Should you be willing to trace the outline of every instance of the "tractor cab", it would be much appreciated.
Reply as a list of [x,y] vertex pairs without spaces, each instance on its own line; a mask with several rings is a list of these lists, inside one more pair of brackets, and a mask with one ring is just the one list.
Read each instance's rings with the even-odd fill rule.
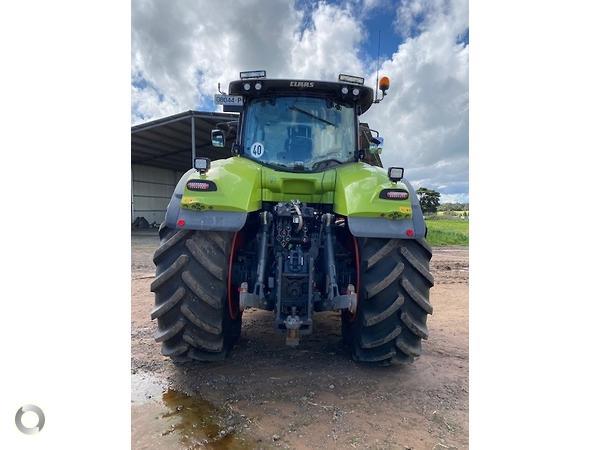
[[[363,159],[368,151],[364,146],[366,128],[359,123],[358,117],[369,109],[374,101],[373,89],[365,86],[363,78],[340,74],[339,82],[280,79],[267,79],[265,70],[240,73],[240,80],[230,82],[228,95],[222,94],[215,95],[215,103],[222,104],[225,112],[240,112],[240,120],[234,124],[229,123],[212,133],[213,146],[225,146],[226,140],[232,140],[232,149],[235,154],[239,154],[256,162],[280,171],[307,172],[318,172],[329,169],[334,166]],[[373,141],[372,136],[367,136],[369,144]]]

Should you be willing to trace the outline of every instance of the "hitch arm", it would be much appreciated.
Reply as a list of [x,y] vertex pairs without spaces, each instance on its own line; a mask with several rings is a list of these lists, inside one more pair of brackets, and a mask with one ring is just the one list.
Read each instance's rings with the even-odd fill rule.
[[241,310],[251,307],[265,308],[266,304],[266,300],[264,295],[265,275],[267,264],[268,233],[272,219],[271,213],[265,211],[260,214],[260,234],[257,269],[257,280],[253,288],[252,292],[248,292],[248,285],[245,281],[240,288],[240,306]]
[[328,279],[327,294],[330,301],[335,297],[339,295],[339,289],[337,283],[337,277],[335,263],[335,259],[333,243],[332,228],[332,224],[334,220],[334,215],[328,213],[323,215],[323,219],[325,222],[325,235],[326,259]]
[[259,298],[264,299],[264,283],[267,260],[266,256],[267,252],[268,237],[268,233],[272,217],[271,213],[265,211],[260,213],[261,227],[261,231],[259,249],[259,253],[257,269],[257,281],[254,287],[254,292]]
[[336,310],[347,309],[353,313],[356,311],[357,301],[357,295],[353,285],[349,284],[345,295],[340,295],[337,279],[333,241],[333,230],[334,214],[324,214],[323,219],[325,222],[325,236],[326,258],[328,280],[327,291],[327,298],[326,302],[331,310]]

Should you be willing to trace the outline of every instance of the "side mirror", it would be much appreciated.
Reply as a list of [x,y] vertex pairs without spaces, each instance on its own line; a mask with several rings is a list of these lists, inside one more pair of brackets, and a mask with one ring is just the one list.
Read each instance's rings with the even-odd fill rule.
[[210,167],[210,159],[205,157],[196,157],[194,160],[194,168],[199,172],[202,174],[207,172]]
[[217,147],[221,147],[221,148],[225,146],[225,136],[223,131],[218,129],[216,129],[211,131],[211,136],[212,146]]
[[375,136],[371,138],[369,145],[369,152],[372,154],[381,154],[383,148],[384,138],[380,136],[375,137]]

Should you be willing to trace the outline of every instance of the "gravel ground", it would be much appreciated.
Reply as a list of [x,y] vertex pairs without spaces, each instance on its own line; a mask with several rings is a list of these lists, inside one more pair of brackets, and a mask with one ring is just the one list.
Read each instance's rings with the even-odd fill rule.
[[430,294],[435,313],[429,318],[430,339],[423,342],[423,354],[413,365],[376,368],[362,366],[352,361],[348,351],[342,346],[339,314],[328,312],[316,314],[313,334],[303,338],[298,349],[286,347],[283,336],[273,330],[271,312],[252,310],[244,312],[242,337],[225,362],[177,367],[160,354],[160,346],[151,339],[155,324],[148,318],[154,302],[149,289],[154,269],[151,256],[158,243],[156,233],[136,233],[132,237],[132,446],[137,449],[182,448],[308,448],[447,449],[468,447],[468,249],[463,247],[434,247],[432,267],[436,283]]

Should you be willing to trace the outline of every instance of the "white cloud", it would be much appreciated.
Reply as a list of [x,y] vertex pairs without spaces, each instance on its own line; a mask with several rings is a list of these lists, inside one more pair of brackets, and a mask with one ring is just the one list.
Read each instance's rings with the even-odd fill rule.
[[294,44],[290,52],[291,58],[287,76],[294,78],[307,78],[336,80],[339,73],[343,72],[352,73],[362,73],[364,69],[358,56],[358,48],[363,36],[359,21],[352,15],[349,9],[334,6],[321,3],[312,13],[312,25],[302,33],[296,33],[294,37],[298,39]]
[[[400,165],[407,168],[407,179],[415,180],[415,184],[439,190],[444,194],[468,193],[468,46],[457,43],[457,37],[467,29],[466,1],[445,2],[445,8],[429,8],[429,14],[424,20],[424,30],[416,37],[407,39],[398,49],[391,58],[383,63],[380,72],[389,76],[392,81],[388,96],[379,105],[375,105],[363,117],[387,138],[382,161],[387,165]],[[375,78],[372,73],[370,81],[374,86]],[[403,2],[399,10],[407,6]]]
[[[375,83],[375,68],[359,58],[359,47],[367,36],[360,17],[385,3],[378,0],[350,0],[342,5],[320,3],[305,10],[298,9],[293,0],[230,0],[226,6],[211,0],[179,0],[170,2],[143,0],[134,0],[132,6],[132,121],[136,123],[200,107],[215,93],[219,81],[226,90],[227,83],[237,78],[239,70],[266,69],[269,77],[336,79],[339,72],[367,75],[370,85]],[[400,1],[396,9],[395,26],[413,30],[389,60],[382,61],[380,73],[390,76],[393,84],[383,103],[374,106],[363,118],[387,138],[383,158],[385,165],[401,165],[407,169],[407,178],[419,185],[440,189],[445,196],[467,195],[468,189],[468,48],[457,42],[457,37],[466,31],[468,15],[466,0]]]
[[[134,88],[132,94],[132,121],[137,122],[172,113],[174,108],[180,111],[192,109],[203,102],[203,96],[210,96],[216,92],[218,82],[226,83],[237,78],[240,70],[258,68],[265,68],[271,76],[284,72],[289,65],[290,49],[296,42],[295,34],[301,22],[301,12],[295,10],[291,2],[276,0],[267,4],[259,0],[245,0],[229,1],[225,6],[213,1],[182,0],[169,2],[165,1],[135,0],[132,5],[132,76],[144,78],[152,87]],[[148,106],[149,100],[156,98],[155,88],[161,92],[163,100],[156,102],[154,109]]]
[[240,70],[265,69],[270,77],[292,77],[323,79],[335,79],[340,71],[362,73],[364,69],[358,57],[358,47],[363,37],[359,20],[352,15],[350,7],[342,7],[320,3],[310,13],[308,28],[303,28],[304,11],[294,9],[293,1],[276,0],[268,3],[258,0],[239,0],[227,2],[227,7],[215,8],[216,2],[207,0],[201,1],[183,0],[171,2],[154,2],[147,0],[135,0],[133,4],[132,73],[134,81],[142,76],[149,84],[141,89],[135,85],[132,91],[132,121],[137,122],[172,113],[174,109],[188,110],[202,103],[203,96],[210,96],[216,92],[218,82],[223,83],[225,89],[229,81],[237,78]]

